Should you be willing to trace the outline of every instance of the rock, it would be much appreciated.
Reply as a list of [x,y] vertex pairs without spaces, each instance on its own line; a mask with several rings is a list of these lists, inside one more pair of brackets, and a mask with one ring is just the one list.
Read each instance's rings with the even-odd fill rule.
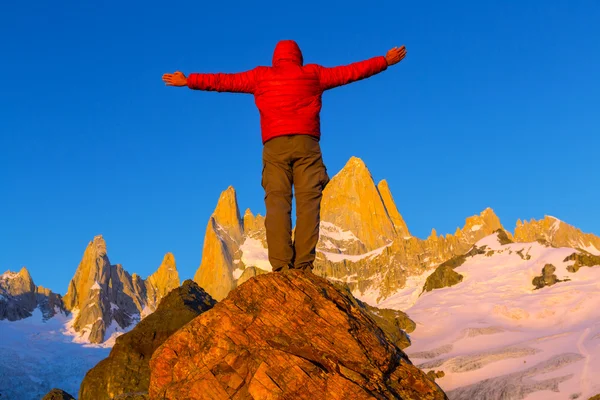
[[43,397],[42,400],[75,400],[75,398],[66,392],[60,389],[54,388]]
[[194,281],[186,280],[182,286],[173,290],[163,298],[156,311],[145,318],[132,330],[117,338],[108,358],[103,360],[87,373],[81,385],[79,395],[80,400],[93,400],[119,398],[143,398],[147,393],[150,380],[150,372],[149,361],[154,351],[170,336],[180,328],[194,318],[213,307],[216,302],[201,288]]
[[423,292],[427,292],[431,291],[435,289],[440,289],[446,287],[450,287],[462,282],[464,276],[454,271],[452,267],[445,265],[441,265],[428,277],[425,284],[423,288]]
[[[376,323],[400,349],[404,349],[410,346],[411,342],[409,336],[406,334],[413,332],[416,328],[416,323],[409,318],[407,314],[399,310],[387,309],[379,308],[371,306],[357,299],[357,304],[365,309],[370,315]],[[348,295],[351,296],[351,292],[348,289]]]
[[502,229],[498,229],[498,230],[494,232],[498,235],[498,239],[501,245],[505,245],[510,244],[515,242],[510,238],[510,233],[509,233]]
[[576,252],[571,255],[565,258],[563,262],[574,261],[576,262],[574,264],[567,267],[567,271],[574,273],[576,272],[583,266],[589,267],[600,266],[600,256],[593,255],[589,253],[585,252]]
[[154,353],[151,362],[150,398],[223,399],[421,399],[447,399],[442,390],[409,361],[407,357],[377,325],[370,316],[347,291],[341,290],[326,280],[310,273],[293,271],[284,273],[272,273],[252,278],[233,291],[210,311],[194,319],[165,341]]
[[559,282],[561,282],[554,273],[556,271],[556,267],[551,264],[546,264],[542,270],[542,275],[534,278],[531,283],[535,286],[535,289],[540,289],[547,286],[551,286]]
[[422,293],[431,291],[435,289],[440,289],[446,287],[450,287],[462,282],[463,276],[453,270],[460,266],[470,257],[481,254],[485,254],[487,246],[478,247],[474,246],[468,253],[454,257],[446,261],[437,267],[435,271],[427,278],[423,288]]
[[441,378],[445,376],[445,373],[442,371],[436,371],[432,370],[427,372],[427,377],[431,380],[435,382],[437,380],[435,379]]

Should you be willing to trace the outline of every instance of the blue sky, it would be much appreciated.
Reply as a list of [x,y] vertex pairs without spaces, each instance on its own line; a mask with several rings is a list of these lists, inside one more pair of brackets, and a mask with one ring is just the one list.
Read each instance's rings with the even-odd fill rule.
[[333,66],[384,54],[391,46],[407,45],[407,59],[379,76],[325,93],[322,120],[324,160],[333,176],[353,154],[364,159],[376,180],[387,179],[399,209],[414,235],[425,238],[434,227],[440,233],[453,232],[466,218],[491,206],[511,231],[517,220],[553,215],[588,232],[600,233],[598,148],[600,144],[600,2],[594,1],[323,2],[204,2],[86,2],[67,0],[59,2],[7,2],[0,13],[0,73],[3,79],[0,96],[0,271],[28,266],[36,282],[64,294],[86,246],[96,233],[105,235],[111,261],[145,277],[155,270],[168,250],[174,253],[182,278],[191,278],[200,263],[205,226],[221,191],[233,184],[241,206],[264,214],[263,193],[260,185],[261,146],[258,114],[251,96],[200,92],[163,86],[161,75],[165,72],[235,72],[269,64],[275,43],[281,39],[295,39],[303,49],[305,62]]

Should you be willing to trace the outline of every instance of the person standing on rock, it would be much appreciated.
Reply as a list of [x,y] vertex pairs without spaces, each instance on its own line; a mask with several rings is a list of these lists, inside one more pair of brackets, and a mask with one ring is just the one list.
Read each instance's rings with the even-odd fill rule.
[[[389,50],[385,57],[381,56],[343,66],[329,68],[314,64],[304,65],[302,53],[295,41],[285,40],[276,44],[271,67],[260,66],[243,73],[191,73],[188,78],[181,72],[163,74],[162,80],[169,86],[187,87],[197,90],[253,94],[260,113],[263,146],[263,161],[262,184],[265,191],[266,217],[265,221],[269,259],[274,271],[291,269],[312,270],[319,236],[320,206],[323,191],[329,180],[320,147],[320,115],[323,91],[373,76],[400,62],[406,55],[405,46]],[[292,187],[296,196],[296,228],[292,242]]]

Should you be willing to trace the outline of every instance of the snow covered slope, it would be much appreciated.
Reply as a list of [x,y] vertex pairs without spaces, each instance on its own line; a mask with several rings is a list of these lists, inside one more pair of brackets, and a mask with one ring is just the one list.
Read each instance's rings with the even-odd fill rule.
[[[570,248],[551,248],[538,243],[516,243],[501,245],[495,233],[477,242],[478,247],[487,246],[486,253],[467,258],[455,271],[463,276],[463,281],[454,286],[421,293],[429,271],[408,281],[406,287],[377,306],[404,310],[417,324],[417,329],[411,334],[412,346],[406,350],[411,360],[425,370],[445,371],[445,377],[436,380],[452,400],[473,399],[481,400],[502,399],[550,400],[555,399],[587,399],[600,392],[600,267],[582,267],[573,274],[566,269],[575,262],[564,260],[578,251]],[[556,267],[555,275],[561,282],[534,291],[532,280],[541,274],[546,263]]]
[[17,321],[0,321],[0,394],[2,399],[39,400],[52,388],[58,387],[77,397],[80,384],[86,372],[109,354],[110,348],[75,343],[67,330],[74,316],[66,317],[63,313],[58,313],[52,318],[44,322],[42,313],[38,307],[31,317]]

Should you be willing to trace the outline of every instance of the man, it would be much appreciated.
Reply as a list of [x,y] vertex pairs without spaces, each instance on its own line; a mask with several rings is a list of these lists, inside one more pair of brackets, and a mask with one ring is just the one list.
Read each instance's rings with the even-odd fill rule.
[[[263,145],[263,161],[262,184],[265,191],[266,216],[265,223],[270,264],[275,272],[290,269],[312,270],[318,241],[322,192],[329,180],[320,149],[320,126],[321,96],[324,91],[372,76],[401,61],[406,55],[405,46],[391,49],[386,55],[344,66],[329,68],[314,64],[303,65],[303,57],[300,49],[294,41],[286,40],[278,43],[275,49],[271,67],[260,66],[246,72],[230,74],[218,73],[193,73],[188,77],[179,71],[172,74],[163,74],[163,81],[170,86],[185,86],[197,90],[244,93],[253,94],[260,113]],[[296,196],[296,226],[293,242],[291,220],[292,198],[292,186]]]

